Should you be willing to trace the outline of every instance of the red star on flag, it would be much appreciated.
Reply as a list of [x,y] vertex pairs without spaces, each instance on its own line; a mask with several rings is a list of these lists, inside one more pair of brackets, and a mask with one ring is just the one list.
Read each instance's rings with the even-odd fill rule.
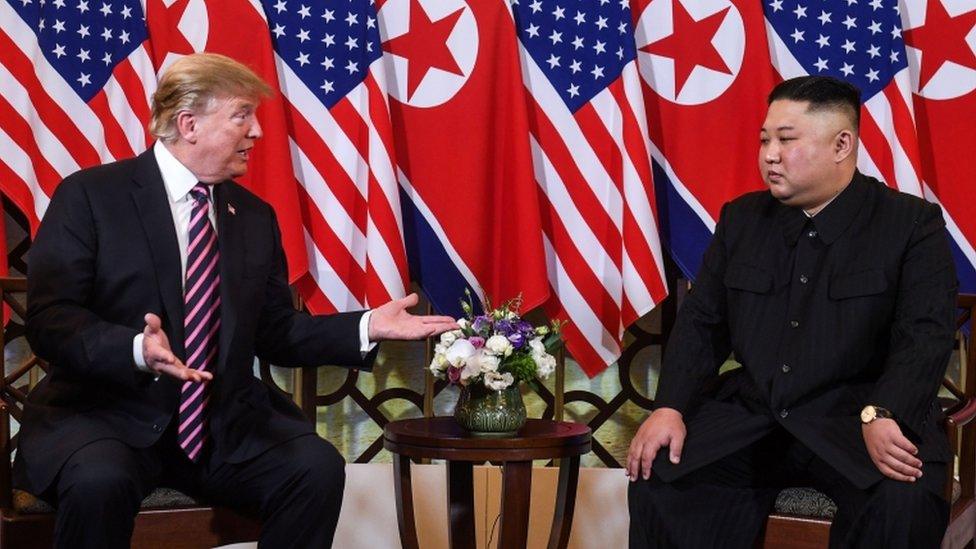
[[679,94],[696,66],[700,66],[728,74],[733,73],[711,42],[726,16],[730,8],[728,7],[699,21],[694,20],[679,0],[673,0],[673,25],[672,34],[664,38],[640,48],[641,51],[673,59],[675,66],[675,96]]
[[384,51],[403,57],[408,61],[407,99],[409,99],[431,69],[435,68],[461,76],[463,73],[446,43],[464,10],[462,8],[436,21],[432,21],[417,0],[411,0],[409,20],[410,27],[407,32],[383,43]]
[[924,25],[902,32],[906,44],[921,51],[921,64],[918,89],[923,89],[930,80],[947,61],[976,70],[976,56],[965,38],[976,26],[976,9],[951,18],[940,0],[928,0]]

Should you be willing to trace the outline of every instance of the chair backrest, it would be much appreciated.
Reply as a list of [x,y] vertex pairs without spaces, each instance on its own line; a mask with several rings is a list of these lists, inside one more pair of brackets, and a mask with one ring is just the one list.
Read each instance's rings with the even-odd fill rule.
[[11,342],[24,336],[24,320],[26,316],[26,279],[21,277],[0,277],[0,298],[4,311],[4,321],[3,328],[0,332],[0,350],[3,354],[3,374],[0,378],[0,507],[9,508],[12,504],[11,460],[17,445],[17,435],[25,401],[28,393],[48,369],[48,365],[34,354],[26,343],[16,347],[16,352],[12,352]]

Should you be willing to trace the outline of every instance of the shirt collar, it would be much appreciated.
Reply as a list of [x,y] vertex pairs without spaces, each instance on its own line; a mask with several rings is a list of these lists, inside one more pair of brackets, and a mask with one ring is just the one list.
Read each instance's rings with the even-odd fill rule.
[[162,141],[157,141],[152,149],[160,171],[167,194],[171,202],[177,202],[184,198],[198,182],[196,176],[171,153]]
[[829,245],[840,237],[860,211],[867,189],[863,175],[856,171],[849,185],[835,197],[813,217],[808,216],[803,209],[783,206],[778,217],[783,230],[784,238],[789,246],[795,246],[800,234],[808,222],[814,225],[822,242]]

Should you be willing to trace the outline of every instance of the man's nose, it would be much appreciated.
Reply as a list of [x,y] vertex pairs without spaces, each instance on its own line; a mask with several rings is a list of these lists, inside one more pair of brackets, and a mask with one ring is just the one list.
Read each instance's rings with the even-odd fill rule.
[[252,124],[248,133],[248,137],[252,139],[257,139],[263,136],[263,131],[259,122],[256,118],[255,118]]

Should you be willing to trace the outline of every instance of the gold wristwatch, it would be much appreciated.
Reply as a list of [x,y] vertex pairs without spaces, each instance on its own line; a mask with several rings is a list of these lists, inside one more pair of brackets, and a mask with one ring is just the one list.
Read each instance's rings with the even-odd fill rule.
[[893,414],[888,410],[879,406],[867,405],[862,410],[860,414],[860,419],[863,424],[869,424],[878,419],[888,419],[893,418]]

